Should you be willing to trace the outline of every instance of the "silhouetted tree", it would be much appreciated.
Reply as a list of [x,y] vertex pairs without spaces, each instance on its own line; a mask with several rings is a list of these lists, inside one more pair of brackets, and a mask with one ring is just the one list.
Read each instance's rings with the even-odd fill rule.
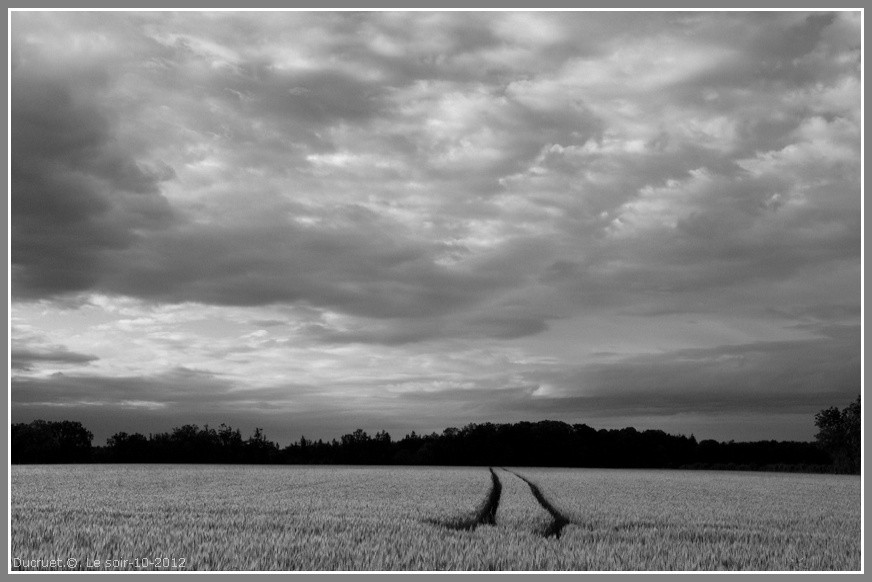
[[273,461],[277,457],[278,445],[268,440],[261,428],[255,428],[255,433],[245,442],[245,458],[246,462],[259,463],[267,463]]
[[130,435],[124,432],[120,432],[107,439],[107,448],[108,460],[112,462],[142,462],[150,460],[149,441],[144,435],[137,433]]
[[837,470],[848,473],[859,474],[861,467],[861,395],[843,410],[833,407],[821,411],[815,415],[815,424],[819,431],[816,435],[816,439],[820,447],[829,453]]
[[230,462],[232,463],[244,461],[244,445],[241,433],[239,429],[234,430],[222,422],[217,432],[222,454],[223,462]]
[[10,447],[12,455],[11,463],[82,463],[89,462],[91,458],[91,442],[94,435],[82,426],[81,422],[67,421],[56,422],[40,420],[35,420],[28,424],[20,423],[12,425],[10,433]]

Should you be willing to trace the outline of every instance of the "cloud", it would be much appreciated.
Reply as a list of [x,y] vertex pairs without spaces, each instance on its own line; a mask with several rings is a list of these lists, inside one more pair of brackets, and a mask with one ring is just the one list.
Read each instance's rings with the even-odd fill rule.
[[476,317],[468,320],[461,318],[417,318],[411,321],[406,319],[399,322],[388,320],[367,319],[349,322],[340,327],[323,322],[311,323],[304,328],[307,336],[317,341],[328,343],[343,344],[356,343],[394,346],[440,339],[446,337],[461,339],[489,338],[499,340],[508,340],[521,338],[542,333],[548,329],[546,318],[533,316],[504,314],[500,316]]
[[784,342],[763,342],[721,346],[714,348],[677,350],[615,358],[610,360],[530,377],[557,387],[549,398],[529,398],[531,408],[539,410],[594,410],[597,415],[622,414],[669,415],[681,413],[697,413],[726,415],[752,409],[758,413],[804,412],[811,415],[829,402],[849,401],[860,389],[860,373],[859,326],[832,326],[819,339]]
[[[41,337],[15,336],[19,382],[36,381],[50,364],[63,365],[65,374],[120,378],[144,403],[149,389],[163,395],[173,369],[200,369],[219,384],[191,380],[198,391],[224,393],[279,385],[283,375],[302,374],[300,384],[342,394],[352,390],[340,377],[362,379],[360,393],[372,397],[380,380],[401,381],[375,369],[399,361],[431,366],[426,381],[446,408],[461,414],[464,402],[488,412],[494,390],[520,413],[564,398],[575,380],[596,391],[596,409],[626,413],[646,380],[697,414],[708,409],[690,381],[709,382],[725,410],[738,410],[743,383],[793,386],[810,403],[813,389],[829,395],[825,378],[836,373],[845,387],[855,375],[858,338],[842,336],[838,326],[855,325],[860,301],[860,21],[856,12],[674,13],[87,13],[13,13],[11,61],[11,269],[13,309]],[[469,356],[481,349],[502,353],[518,349],[517,362],[552,354],[554,366],[507,364],[501,373]],[[719,361],[741,343],[745,362],[762,362],[756,381]],[[835,334],[821,350],[846,366],[845,377],[805,350]],[[475,388],[456,388],[457,373],[470,378]],[[96,360],[60,359],[66,351]],[[601,355],[611,350],[628,356],[617,361]],[[674,361],[649,355],[664,349]],[[714,349],[696,356],[681,349]]]
[[58,346],[52,351],[35,351],[27,349],[12,348],[10,366],[12,370],[27,371],[32,370],[35,364],[43,363],[58,364],[86,364],[98,360],[98,357],[91,355],[72,352],[62,346]]
[[[860,221],[834,224],[857,204],[857,126],[840,116],[855,112],[858,101],[823,103],[821,86],[836,91],[857,76],[850,57],[827,65],[814,55],[850,55],[853,49],[825,34],[829,27],[851,28],[851,20],[834,14],[766,16],[756,27],[735,16],[688,18],[656,17],[656,27],[604,17],[603,48],[574,40],[566,23],[531,15],[519,31],[517,14],[460,20],[447,16],[283,15],[281,22],[320,39],[313,48],[279,39],[277,25],[250,18],[216,19],[207,29],[197,18],[145,18],[143,32],[130,41],[119,33],[128,22],[118,15],[99,17],[106,46],[80,48],[67,58],[75,67],[51,66],[49,51],[23,32],[15,36],[13,159],[13,284],[16,297],[33,298],[90,290],[172,301],[256,305],[305,301],[375,318],[459,312],[490,295],[516,289],[524,280],[495,274],[506,262],[490,250],[551,235],[586,257],[588,278],[615,277],[607,286],[645,279],[646,287],[701,290],[750,277],[784,278],[806,263],[856,256]],[[533,57],[554,53],[562,57],[538,72],[502,64],[503,80],[466,77],[471,59],[487,61],[508,45]],[[737,91],[762,73],[746,65],[758,58],[768,67],[765,78],[787,82],[723,103],[724,90]],[[127,61],[110,62],[108,49],[126,43],[150,66],[135,67],[129,80],[116,73]],[[124,119],[142,116],[174,122],[168,134],[148,130],[134,137]],[[727,88],[702,74],[726,63],[735,71]],[[17,28],[37,32],[55,21],[29,15]],[[630,26],[641,27],[638,41],[629,45],[618,43]],[[785,119],[774,134],[767,121],[774,106]],[[144,95],[160,106],[128,96],[134,80]],[[722,28],[748,38],[748,47],[736,46]],[[441,65],[421,65],[436,53],[446,55]],[[587,30],[590,14],[568,17]],[[449,265],[441,259],[448,248],[457,248]],[[423,31],[439,32],[432,41],[418,40]],[[241,43],[257,30],[260,45]],[[813,118],[804,113],[812,100],[817,110]],[[179,74],[196,82],[179,86]],[[572,259],[554,255],[551,265]],[[673,27],[685,36],[667,36]]]
[[107,55],[97,55],[97,62],[90,60],[91,54],[65,54],[60,58],[46,58],[37,44],[16,34],[12,69],[11,110],[15,121],[11,130],[11,143],[14,154],[11,166],[11,207],[14,218],[11,234],[14,294],[23,298],[47,297],[99,287],[102,273],[106,270],[104,255],[130,248],[140,237],[140,232],[161,229],[172,221],[173,210],[160,193],[160,183],[173,177],[173,170],[158,160],[137,159],[136,152],[127,144],[118,143],[113,126],[119,121],[93,101],[94,93],[107,86],[109,76],[99,61]]
[[234,399],[231,384],[211,373],[180,367],[154,376],[120,377],[102,377],[90,375],[68,375],[60,373],[43,379],[21,378],[15,380],[16,388],[13,395],[15,405],[49,404],[57,406],[89,405],[94,406],[134,406],[138,403],[149,403],[155,407],[163,408],[173,405],[202,406],[204,396],[212,406]]

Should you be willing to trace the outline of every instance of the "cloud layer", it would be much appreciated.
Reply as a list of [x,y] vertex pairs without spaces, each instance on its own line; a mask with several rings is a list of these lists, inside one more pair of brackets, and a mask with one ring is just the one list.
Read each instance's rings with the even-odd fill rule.
[[[12,175],[13,411],[31,410],[37,403],[124,402],[115,389],[130,386],[132,402],[175,403],[161,387],[188,382],[177,371],[196,370],[222,382],[219,392],[192,381],[202,398],[263,389],[292,401],[299,392],[320,391],[307,408],[332,417],[337,428],[355,414],[329,402],[349,394],[365,418],[414,418],[435,427],[498,414],[629,415],[622,402],[637,401],[636,417],[686,413],[742,417],[742,411],[844,405],[859,390],[860,210],[860,20],[857,12],[819,13],[499,13],[85,13],[17,12],[12,15]],[[418,413],[413,394],[439,402],[431,420]],[[810,424],[789,433],[806,439],[814,432]]]

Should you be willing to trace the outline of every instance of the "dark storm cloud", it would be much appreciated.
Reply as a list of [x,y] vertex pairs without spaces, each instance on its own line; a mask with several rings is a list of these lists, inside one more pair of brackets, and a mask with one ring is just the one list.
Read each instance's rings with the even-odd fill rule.
[[[89,375],[56,373],[46,378],[13,378],[13,407],[41,405],[76,407],[100,406],[107,410],[123,408],[156,410],[172,408],[177,412],[190,412],[200,409],[229,409],[243,401],[259,402],[261,406],[267,406],[270,401],[288,401],[288,387],[247,390],[237,390],[235,382],[207,372],[180,367],[163,373],[150,376],[104,377]],[[293,386],[300,393],[314,392],[311,387]]]
[[372,317],[420,317],[449,312],[482,300],[491,291],[510,284],[522,277],[517,268],[500,269],[497,264],[485,264],[477,270],[448,270],[432,263],[433,251],[423,244],[405,242],[392,236],[378,225],[363,219],[356,222],[355,229],[342,229],[337,232],[301,229],[282,224],[263,223],[259,226],[190,228],[176,233],[167,233],[154,244],[144,243],[137,255],[121,255],[120,262],[129,259],[142,267],[137,272],[127,272],[118,264],[119,279],[107,279],[108,286],[115,291],[156,300],[176,302],[191,300],[224,305],[256,305],[300,301],[320,306],[339,308],[344,312]]
[[72,352],[65,348],[61,347],[57,347],[47,350],[37,350],[13,348],[11,352],[10,366],[12,370],[28,371],[33,369],[35,365],[44,363],[53,364],[86,364],[98,360],[98,357],[91,355]]
[[774,414],[789,411],[813,412],[831,402],[849,401],[861,388],[860,371],[859,326],[829,326],[827,336],[813,340],[782,342],[763,342],[704,349],[681,350],[640,356],[619,357],[608,363],[591,364],[554,375],[546,373],[527,377],[558,386],[555,395],[529,398],[528,403],[532,409],[594,411],[598,414],[673,414],[689,412],[723,414],[747,409]]
[[306,325],[305,330],[308,336],[318,341],[330,344],[378,344],[390,346],[397,346],[447,337],[462,339],[474,339],[487,338],[501,340],[515,339],[540,334],[549,328],[545,317],[523,316],[514,316],[505,314],[501,316],[485,317],[476,317],[469,319],[457,318],[409,317],[399,321],[369,320],[356,326],[352,329],[337,329],[320,322]]
[[31,59],[30,50],[19,42],[13,54],[11,100],[11,143],[13,152],[11,165],[12,253],[13,291],[16,297],[29,298],[47,297],[98,288],[107,267],[105,256],[129,248],[139,237],[139,232],[162,228],[172,220],[172,209],[160,193],[159,183],[173,176],[171,168],[138,161],[116,143],[113,134],[113,120],[92,101],[94,88],[107,85],[107,73],[98,66],[85,65],[72,67]]

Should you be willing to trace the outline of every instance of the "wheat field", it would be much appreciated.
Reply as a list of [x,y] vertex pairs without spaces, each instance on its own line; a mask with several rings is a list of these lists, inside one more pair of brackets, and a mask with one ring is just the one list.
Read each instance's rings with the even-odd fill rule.
[[637,570],[642,563],[649,570],[780,570],[860,570],[861,531],[860,480],[858,476],[805,474],[644,470],[586,470],[582,479],[577,469],[522,469],[518,472],[536,482],[570,521],[560,540],[570,553],[587,556],[589,567],[606,570]]
[[487,467],[352,467],[145,465],[12,466],[10,570],[445,571],[501,570],[641,571],[758,570],[860,570],[860,478],[848,476],[672,471],[494,468],[493,477]]

